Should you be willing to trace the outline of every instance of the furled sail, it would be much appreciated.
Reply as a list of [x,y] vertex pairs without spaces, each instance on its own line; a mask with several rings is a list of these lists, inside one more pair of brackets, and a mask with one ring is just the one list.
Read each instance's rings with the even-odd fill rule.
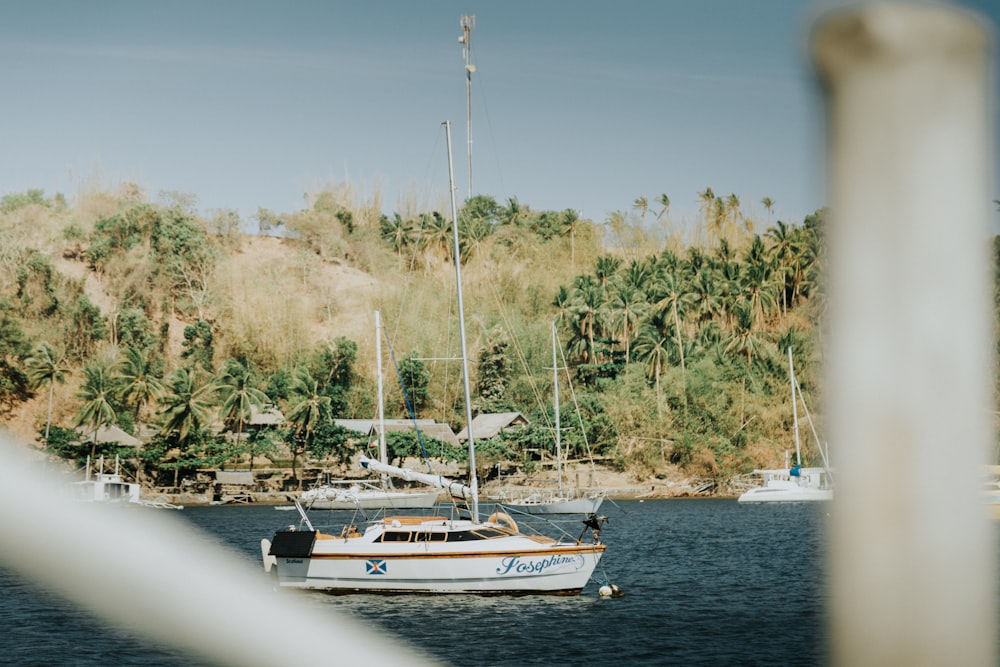
[[442,476],[423,473],[385,464],[362,455],[358,459],[361,466],[370,470],[408,481],[415,481],[439,488],[447,489],[453,498],[471,499],[473,495],[472,489],[468,486],[448,479]]

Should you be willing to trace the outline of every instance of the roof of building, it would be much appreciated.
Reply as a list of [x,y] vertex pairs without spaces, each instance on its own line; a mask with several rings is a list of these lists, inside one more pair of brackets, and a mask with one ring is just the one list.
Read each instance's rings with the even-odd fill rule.
[[285,418],[282,412],[274,405],[266,405],[259,408],[255,405],[251,404],[251,415],[250,419],[247,423],[248,426],[278,426],[285,424]]
[[115,442],[125,446],[131,446],[136,447],[141,445],[142,443],[139,439],[129,434],[116,425],[106,425],[100,427],[97,431],[95,436],[92,430],[82,426],[76,429],[83,439],[87,442],[94,440],[99,443],[111,443]]
[[[334,419],[335,424],[344,428],[367,435],[378,425],[378,419]],[[389,429],[390,424],[396,426],[400,425],[413,424],[414,420],[408,419],[387,419],[383,421]],[[436,423],[431,419],[419,419],[415,422],[422,428],[427,425]]]
[[[503,413],[484,413],[476,416],[472,422],[473,433],[476,438],[489,438],[498,435],[502,430],[513,426],[518,427],[527,425],[529,421],[520,412],[507,412]],[[468,441],[468,429],[466,428],[458,433],[457,438],[461,441]]]

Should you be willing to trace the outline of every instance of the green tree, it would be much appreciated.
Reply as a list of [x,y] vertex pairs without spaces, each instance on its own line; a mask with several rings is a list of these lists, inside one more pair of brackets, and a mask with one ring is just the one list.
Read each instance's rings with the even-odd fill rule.
[[578,212],[572,209],[565,209],[562,214],[561,227],[564,235],[568,235],[570,239],[571,253],[571,267],[575,267],[575,238],[582,224],[580,217]]
[[63,384],[71,370],[65,362],[64,355],[57,353],[53,347],[47,342],[40,342],[33,350],[30,357],[26,360],[26,368],[27,376],[33,388],[48,387],[48,397],[47,414],[44,441],[48,442],[52,418],[54,387],[56,383]]
[[[269,402],[268,397],[254,385],[255,379],[249,368],[236,360],[228,360],[216,380],[216,387],[222,402],[220,411],[220,415],[226,428],[231,432],[235,431],[237,449],[242,441],[244,425],[250,420],[254,408],[260,409],[264,404]],[[251,457],[251,470],[254,463]]]
[[485,344],[481,347],[478,357],[475,408],[476,412],[497,412],[506,410],[510,407],[505,401],[506,389],[511,380],[512,371],[509,359],[509,343],[501,329],[494,329],[489,335]]
[[647,378],[654,382],[657,400],[657,417],[662,419],[662,396],[660,378],[668,366],[669,354],[669,348],[673,343],[659,328],[650,323],[645,323],[641,328],[636,338],[633,348],[637,358],[645,364]]
[[161,423],[161,434],[170,439],[183,450],[191,441],[194,435],[207,426],[211,419],[213,403],[212,397],[215,390],[214,385],[206,375],[196,369],[180,368],[171,375],[167,382],[167,390],[163,398],[160,415]]
[[201,366],[204,370],[211,372],[213,367],[214,347],[214,335],[211,324],[203,320],[199,320],[193,325],[189,325],[184,328],[181,357]]
[[134,420],[137,426],[141,425],[143,408],[163,396],[165,390],[159,370],[160,363],[149,350],[135,347],[127,347],[118,368],[118,393],[124,405],[133,410]]
[[394,213],[392,218],[382,215],[380,222],[380,228],[381,238],[388,243],[396,251],[397,256],[401,256],[402,250],[413,242],[414,230],[412,224],[408,221],[404,221],[399,213]]
[[93,457],[96,446],[98,430],[104,426],[113,425],[118,417],[112,404],[114,385],[107,365],[98,361],[83,368],[84,382],[77,396],[83,400],[83,404],[75,418],[75,425],[86,427],[91,436],[91,456]]
[[92,355],[98,342],[106,339],[108,332],[106,318],[101,315],[99,307],[93,304],[86,295],[81,293],[76,299],[71,308],[69,321],[66,326],[65,335],[68,356],[78,361],[83,361]]
[[430,376],[423,361],[418,358],[416,352],[412,352],[399,362],[397,371],[398,379],[404,395],[402,409],[405,414],[410,414],[411,407],[415,417],[426,406],[429,396],[428,387]]
[[[313,435],[321,423],[330,420],[330,398],[320,393],[319,384],[306,368],[298,368],[295,373],[289,389],[291,407],[286,418],[292,429],[293,453],[292,468],[293,478],[298,479],[297,470],[297,460],[302,451],[311,448]],[[301,489],[301,478],[298,485]]]

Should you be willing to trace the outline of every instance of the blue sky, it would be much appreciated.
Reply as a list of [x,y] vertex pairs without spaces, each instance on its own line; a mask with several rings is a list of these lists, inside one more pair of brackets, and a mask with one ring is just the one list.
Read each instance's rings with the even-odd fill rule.
[[[473,14],[473,190],[503,200],[511,196],[537,210],[571,208],[600,223],[613,211],[631,212],[636,197],[670,196],[672,220],[682,223],[697,217],[698,193],[710,186],[718,195],[737,194],[745,211],[765,220],[762,197],[776,202],[773,217],[794,223],[826,203],[822,178],[822,115],[813,71],[805,55],[808,30],[820,4],[793,0],[677,0],[606,2],[400,0],[271,2],[103,0],[5,3],[0,13],[0,72],[4,93],[0,195],[36,188],[70,197],[98,179],[105,188],[133,180],[155,201],[161,191],[192,194],[202,215],[232,208],[248,219],[260,206],[281,213],[302,209],[305,193],[332,183],[350,183],[361,197],[380,191],[386,213],[400,208],[400,196],[431,205],[445,200],[448,183],[441,121],[452,120],[456,177],[460,199],[467,192],[465,80],[459,18]],[[962,3],[1000,21],[1000,2],[976,0]]]

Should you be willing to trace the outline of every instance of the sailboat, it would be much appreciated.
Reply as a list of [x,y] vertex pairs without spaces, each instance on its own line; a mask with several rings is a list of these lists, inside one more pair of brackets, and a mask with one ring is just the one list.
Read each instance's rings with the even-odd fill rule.
[[501,498],[505,504],[527,513],[539,515],[548,514],[584,514],[595,513],[603,503],[605,493],[598,491],[564,488],[562,469],[562,458],[559,390],[559,367],[557,354],[558,342],[555,321],[552,325],[553,375],[553,397],[555,432],[555,446],[557,458],[557,487],[556,491],[534,492],[525,495],[511,496],[509,492],[504,492]]
[[793,425],[796,449],[796,465],[789,468],[787,459],[785,468],[755,470],[754,474],[760,476],[762,481],[761,485],[750,489],[739,496],[738,503],[827,501],[833,499],[832,476],[827,454],[813,428],[813,433],[824,462],[824,467],[802,467],[797,404],[797,396],[801,398],[801,393],[797,388],[790,346],[788,350],[790,380],[792,393]]
[[343,592],[512,593],[580,594],[600,561],[607,546],[600,541],[600,530],[606,518],[588,515],[579,538],[557,538],[522,531],[510,515],[500,510],[481,518],[472,421],[457,212],[451,146],[451,122],[445,122],[451,203],[466,420],[468,425],[469,483],[461,484],[438,476],[398,468],[363,457],[362,465],[376,472],[431,484],[448,491],[457,506],[465,506],[456,516],[394,514],[375,519],[363,527],[348,521],[338,532],[316,529],[299,503],[295,503],[303,521],[260,542],[265,570],[271,573],[280,587]]
[[[437,503],[440,491],[436,485],[417,489],[396,489],[391,486],[388,475],[383,474],[378,485],[369,480],[345,480],[330,482],[303,492],[299,497],[300,502],[310,508],[337,510],[368,509],[398,509],[431,508]],[[375,310],[376,352],[378,371],[378,427],[379,459],[382,464],[387,464],[387,453],[385,435],[384,402],[381,343],[382,330],[380,312]]]

